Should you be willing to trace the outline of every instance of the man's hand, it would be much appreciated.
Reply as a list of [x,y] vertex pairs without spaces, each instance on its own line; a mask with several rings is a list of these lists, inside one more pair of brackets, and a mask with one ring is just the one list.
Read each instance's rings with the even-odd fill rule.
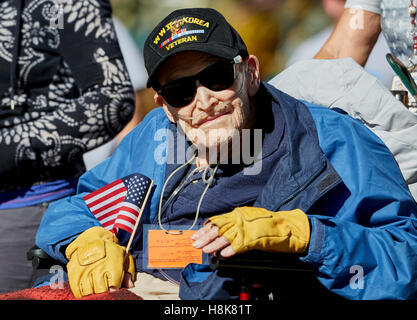
[[129,253],[125,260],[125,247],[120,246],[116,237],[109,231],[101,227],[93,227],[85,231],[76,238],[67,248],[65,252],[66,256],[69,260],[67,267],[69,282],[72,291],[75,297],[79,298],[94,293],[100,293],[119,288],[123,285],[131,288],[136,274],[133,258]]
[[229,241],[225,237],[218,235],[219,228],[215,225],[209,221],[204,226],[204,227],[199,230],[191,237],[194,241],[193,246],[198,249],[202,249],[204,253],[210,254],[222,250],[220,254],[224,257],[228,257],[232,256],[236,253],[231,246]]
[[197,248],[202,248],[205,253],[211,253],[221,250],[221,255],[228,258],[236,253],[241,253],[251,250],[258,250],[278,252],[297,253],[302,253],[307,251],[308,246],[310,239],[310,224],[308,218],[305,213],[299,210],[272,212],[262,208],[250,207],[241,207],[235,209],[229,213],[212,217],[207,220],[204,227],[194,234],[192,238],[194,241],[193,246]]

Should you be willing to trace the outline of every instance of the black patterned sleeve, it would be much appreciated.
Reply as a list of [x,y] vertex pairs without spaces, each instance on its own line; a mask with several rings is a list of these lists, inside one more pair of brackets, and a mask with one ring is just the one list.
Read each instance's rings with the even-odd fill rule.
[[71,72],[77,87],[80,91],[80,96],[76,99],[68,102],[73,105],[73,110],[79,115],[78,128],[73,129],[71,135],[83,141],[87,147],[86,151],[99,145],[116,135],[127,123],[133,115],[134,109],[134,92],[118,43],[111,15],[111,7],[108,0],[70,0],[63,2],[63,26],[60,30],[61,43],[59,49],[64,62]]
[[[27,131],[27,136],[20,135],[22,141],[2,145],[3,151],[7,153],[8,163],[0,171],[0,175],[3,179],[1,184],[5,187],[4,182],[13,180],[23,184],[67,178],[78,175],[84,170],[82,154],[108,141],[116,135],[132,117],[134,110],[134,92],[117,40],[111,16],[111,8],[108,0],[66,0],[61,3],[61,25],[58,24],[59,44],[57,52],[61,58],[56,74],[49,86],[49,91],[45,96],[48,112],[42,112],[40,117],[1,132],[8,132],[0,138],[4,142],[11,130]],[[43,102],[38,97],[37,101],[29,101],[30,109],[36,109]]]

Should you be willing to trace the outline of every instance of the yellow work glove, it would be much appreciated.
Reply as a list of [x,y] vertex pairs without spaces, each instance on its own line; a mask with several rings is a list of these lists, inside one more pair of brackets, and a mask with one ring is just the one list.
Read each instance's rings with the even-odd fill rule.
[[272,212],[263,208],[251,207],[238,207],[229,213],[211,217],[206,222],[210,221],[218,227],[220,236],[224,236],[230,242],[233,249],[236,253],[242,253],[251,250],[257,250],[292,253],[302,253],[307,251],[308,246],[310,239],[310,226],[309,221],[305,213],[299,210]]
[[128,256],[125,261],[125,247],[120,246],[117,238],[109,231],[101,227],[93,227],[81,233],[67,248],[65,252],[66,256],[69,260],[67,268],[70,287],[74,296],[78,298],[95,293],[102,293],[108,291],[110,287],[120,288],[122,283],[125,272],[129,272],[134,282],[136,274],[133,258],[129,252]]

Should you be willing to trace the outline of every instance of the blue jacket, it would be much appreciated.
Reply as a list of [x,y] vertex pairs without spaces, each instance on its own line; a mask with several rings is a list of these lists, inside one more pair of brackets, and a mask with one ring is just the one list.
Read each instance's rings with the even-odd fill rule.
[[[307,255],[301,259],[315,270],[318,280],[330,290],[349,299],[408,299],[417,297],[417,222],[416,217],[417,207],[405,183],[397,164],[389,151],[381,141],[358,121],[338,112],[299,101],[270,86],[265,84],[275,107],[280,106],[284,115],[288,153],[280,159],[254,205],[275,211],[299,208],[308,214],[311,225],[311,239]],[[63,262],[67,261],[60,248],[69,243],[80,233],[88,228],[100,225],[82,199],[84,195],[128,174],[138,172],[154,179],[155,185],[150,203],[145,209],[141,223],[149,223],[155,219],[161,191],[165,177],[168,140],[161,129],[168,128],[169,122],[162,108],[152,110],[143,122],[124,139],[111,158],[84,174],[79,181],[77,195],[52,203],[43,218],[37,236],[37,244],[51,256]],[[184,299],[216,299],[227,298],[223,285],[227,279],[222,279],[208,270],[207,266],[190,264],[183,270],[179,296]],[[351,284],[353,266],[360,266],[363,271],[363,286],[359,289]],[[141,237],[138,232],[135,241]]]

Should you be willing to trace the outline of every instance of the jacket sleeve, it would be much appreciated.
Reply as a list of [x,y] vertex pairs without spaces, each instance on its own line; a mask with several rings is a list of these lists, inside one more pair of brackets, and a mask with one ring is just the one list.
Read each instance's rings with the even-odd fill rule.
[[[314,267],[317,272],[318,279],[329,289],[349,299],[408,299],[417,297],[417,206],[392,155],[381,141],[358,121],[324,108],[310,108],[317,127],[321,147],[350,191],[350,195],[339,211],[326,216],[316,212],[309,214],[312,231],[308,254],[301,259]],[[321,116],[326,112],[326,117]]]
[[[57,71],[49,87],[48,98],[48,112],[44,112],[39,118],[0,131],[0,141],[3,153],[2,166],[0,173],[4,180],[11,181],[17,176],[19,180],[33,182],[72,177],[85,170],[81,154],[97,147],[113,138],[126,125],[133,115],[135,105],[133,88],[118,44],[111,16],[111,7],[107,0],[89,1],[78,1],[66,1],[62,4],[62,15],[63,26],[58,28],[59,36],[59,44],[57,51],[61,59]],[[13,141],[20,135],[26,141]],[[29,105],[33,104],[35,110],[37,101],[28,101]],[[26,138],[20,132],[28,132]],[[20,134],[12,135],[13,131]]]
[[150,198],[151,205],[143,213],[144,219],[156,210],[162,186],[158,181],[163,181],[165,173],[165,153],[157,151],[166,147],[165,141],[157,136],[159,129],[164,130],[169,121],[161,107],[151,111],[140,124],[127,135],[120,143],[111,157],[85,173],[80,177],[77,187],[77,194],[51,203],[43,217],[36,236],[36,244],[50,256],[65,263],[66,259],[62,249],[81,233],[91,227],[101,225],[91,212],[82,198],[87,194],[123,177],[136,172],[140,173],[154,180],[155,189]]
[[36,244],[50,256],[64,263],[67,262],[63,249],[82,232],[94,226],[102,226],[91,212],[83,199],[84,196],[120,178],[125,174],[122,164],[128,155],[124,140],[115,151],[112,157],[104,161],[81,176],[77,188],[77,194],[73,196],[67,197],[51,203],[48,209],[42,218],[36,237]]

